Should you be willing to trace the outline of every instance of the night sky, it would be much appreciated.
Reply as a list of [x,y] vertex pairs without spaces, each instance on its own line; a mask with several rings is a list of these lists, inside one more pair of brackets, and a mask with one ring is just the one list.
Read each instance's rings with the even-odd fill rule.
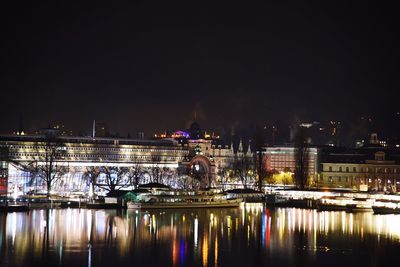
[[396,92],[399,88],[399,50],[398,9],[388,5],[388,1],[292,1],[261,1],[257,5],[248,1],[235,2],[176,1],[95,1],[91,3],[73,3],[69,1],[35,1],[28,3],[15,1],[14,6],[1,6],[1,54],[0,95],[1,133],[17,130],[21,117],[25,127],[32,130],[53,123],[62,123],[73,130],[89,131],[93,119],[107,123],[112,131],[126,134],[141,130],[148,134],[158,130],[185,128],[196,115],[203,128],[218,129],[223,126],[263,123],[283,125],[297,121],[332,120],[344,120],[365,116],[372,116],[387,128],[394,127],[389,120],[400,108]]

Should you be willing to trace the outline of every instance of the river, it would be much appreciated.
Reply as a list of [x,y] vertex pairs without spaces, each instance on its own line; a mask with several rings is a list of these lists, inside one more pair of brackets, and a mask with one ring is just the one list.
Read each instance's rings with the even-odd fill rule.
[[310,209],[283,208],[269,209],[260,204],[246,204],[240,208],[226,209],[211,209],[131,211],[72,209],[33,210],[28,213],[0,213],[0,266],[116,266],[287,266],[393,266],[392,262],[400,262],[400,215],[375,215],[370,213],[322,212]]

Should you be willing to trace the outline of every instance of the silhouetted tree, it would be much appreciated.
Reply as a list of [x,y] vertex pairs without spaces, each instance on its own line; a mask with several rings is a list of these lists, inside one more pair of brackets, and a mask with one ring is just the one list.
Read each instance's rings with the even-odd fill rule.
[[13,160],[17,167],[21,169],[26,172],[30,173],[33,180],[40,179],[40,182],[44,182],[46,186],[47,196],[49,197],[53,186],[55,182],[59,180],[68,170],[68,168],[63,161],[66,151],[64,143],[58,138],[54,136],[46,136],[42,142],[38,142],[34,144],[34,148],[35,152],[32,160],[26,161],[18,161],[17,159]]
[[90,189],[93,193],[94,194],[93,197],[95,196],[95,188],[98,182],[98,180],[101,174],[101,170],[100,167],[94,166],[90,166],[92,167],[86,167],[82,177],[86,182]]
[[137,189],[143,177],[144,170],[137,159],[133,160],[133,162],[134,164],[132,166],[128,167],[128,170],[126,174],[129,180],[129,182],[130,186],[136,189]]
[[193,190],[195,190],[199,188],[200,186],[200,181],[190,176],[190,170],[188,167],[184,166],[180,166],[177,170],[177,174],[176,187],[180,189]]
[[294,175],[295,181],[297,188],[302,190],[306,188],[308,180],[308,144],[304,134],[304,130],[300,126],[295,137],[295,170]]
[[220,176],[219,184],[220,182],[221,188],[224,192],[225,190],[225,185],[228,181],[229,178],[232,178],[234,172],[233,169],[233,164],[228,164],[228,165],[222,168],[219,168],[218,173],[219,178]]
[[169,177],[169,172],[170,172],[169,168],[163,167],[161,165],[161,156],[155,156],[157,155],[153,156],[152,155],[151,161],[152,159],[152,165],[150,168],[149,174],[151,178],[151,181],[155,183],[162,183],[167,181],[163,181],[168,177]]
[[256,127],[254,134],[253,133],[252,143],[254,154],[254,160],[256,165],[257,179],[257,187],[259,191],[262,191],[263,183],[266,173],[265,174],[266,169],[264,157],[263,152],[264,152],[265,140],[265,135],[263,129],[260,127]]
[[244,155],[238,155],[235,159],[233,163],[233,169],[235,176],[237,176],[240,180],[244,188],[248,187],[249,182],[254,179],[255,172],[254,171],[254,163],[252,158]]
[[108,166],[104,166],[100,167],[100,172],[105,175],[104,183],[97,183],[97,186],[111,192],[112,191],[118,190],[126,187],[129,186],[129,183],[127,179],[126,180],[126,175],[128,171],[128,168],[124,167]]

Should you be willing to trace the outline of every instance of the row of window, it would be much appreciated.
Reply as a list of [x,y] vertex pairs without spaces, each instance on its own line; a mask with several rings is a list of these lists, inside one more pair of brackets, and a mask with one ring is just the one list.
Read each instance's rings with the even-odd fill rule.
[[[71,154],[67,156],[70,158],[91,158],[114,159],[129,159],[133,160],[140,159],[145,159],[152,160],[153,157],[151,156],[140,156],[120,155],[104,155],[103,157],[99,157],[99,155],[85,154]],[[159,161],[176,161],[177,159],[178,158],[172,157],[160,157]]]
[[[398,173],[399,171],[399,169],[398,168],[394,168],[370,167],[361,167],[360,169],[359,167],[359,172],[374,173],[372,172],[379,173]],[[357,172],[357,167],[340,167],[334,170],[335,169],[331,166],[329,166],[329,171],[331,172],[335,171],[342,172]]]
[[[104,159],[110,159],[108,158],[117,159],[124,159],[122,158],[131,159],[152,159],[153,156],[140,156],[134,155],[136,156],[130,155],[103,155]],[[67,157],[70,158],[82,158],[86,159],[91,158],[91,159],[96,158],[100,158],[100,156],[96,154],[68,154]],[[40,156],[39,154],[35,153],[13,153],[14,158],[15,157],[29,157],[36,158]],[[177,157],[160,157],[160,161],[165,161],[167,160],[172,161],[180,160],[183,158]]]
[[[370,179],[372,178],[359,178],[352,176],[346,176],[344,177],[340,176],[332,177],[334,176],[329,176],[328,178],[328,182],[332,183],[335,182],[343,182],[347,183],[351,182],[358,183],[369,183],[377,181],[379,183],[381,183],[385,181],[384,179],[376,178]],[[386,183],[391,184],[389,183],[393,183],[396,181],[393,179],[386,179]],[[324,181],[324,177],[321,177],[320,180],[322,182]]]
[[[280,156],[270,156],[271,161],[295,161],[295,157],[294,156],[290,157],[288,156],[284,157]],[[306,160],[314,162],[316,159],[313,157],[311,157]]]
[[[173,152],[177,153],[185,151],[185,150],[172,149],[164,148],[160,149],[148,148],[118,148],[109,147],[83,146],[71,146],[67,148],[73,150],[94,151],[117,151],[138,152],[148,152],[146,151],[155,152],[160,152],[164,151],[169,152]],[[13,145],[14,150],[15,149],[45,149],[45,146],[41,145]]]

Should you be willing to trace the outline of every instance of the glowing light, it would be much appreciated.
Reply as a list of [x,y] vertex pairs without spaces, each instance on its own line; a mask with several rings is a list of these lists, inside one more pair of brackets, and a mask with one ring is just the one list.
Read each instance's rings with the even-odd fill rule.
[[230,240],[230,236],[232,225],[232,221],[231,216],[227,216],[227,227],[228,235],[227,233],[228,239],[229,240]]
[[174,240],[172,246],[172,260],[173,266],[177,266],[178,258],[179,256],[177,246],[178,248],[178,241],[176,240]]
[[156,219],[154,213],[152,216],[152,222],[153,232],[157,231],[156,230]]
[[185,259],[185,241],[183,240],[181,240],[180,245],[180,264],[182,267]]
[[198,218],[196,217],[194,221],[194,244],[195,248],[197,248],[198,242]]
[[17,185],[15,185],[13,193],[13,196],[14,200],[17,199],[18,195],[18,189]]
[[17,222],[16,213],[12,213],[12,222],[11,226],[12,232],[12,244],[14,247],[15,243],[16,233]]
[[91,198],[92,199],[94,195],[94,193],[93,184],[90,184],[89,193],[89,198]]
[[203,267],[209,266],[208,265],[208,237],[206,233],[203,238],[202,247],[202,259]]
[[216,234],[215,236],[215,241],[214,256],[214,265],[217,266],[218,266],[218,239]]

